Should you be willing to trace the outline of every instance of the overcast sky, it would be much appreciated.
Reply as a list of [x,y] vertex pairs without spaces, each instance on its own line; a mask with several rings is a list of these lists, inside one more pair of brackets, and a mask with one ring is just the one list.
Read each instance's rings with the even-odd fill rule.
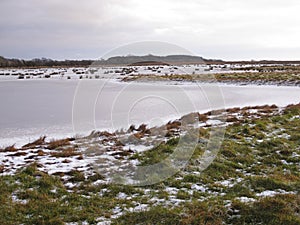
[[60,59],[88,59],[100,58],[104,54],[117,47],[128,43],[144,41],[160,41],[175,44],[205,58],[216,58],[228,60],[250,59],[289,59],[300,60],[300,0],[169,0],[90,0],[86,1],[80,0],[0,0],[0,55],[7,57],[25,58],[27,59],[41,57]]

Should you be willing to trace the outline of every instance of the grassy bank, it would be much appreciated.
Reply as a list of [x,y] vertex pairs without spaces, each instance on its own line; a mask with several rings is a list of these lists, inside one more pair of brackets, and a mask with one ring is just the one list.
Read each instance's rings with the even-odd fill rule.
[[123,78],[123,81],[173,81],[204,82],[216,82],[229,83],[252,84],[257,84],[261,85],[266,84],[300,86],[300,65],[274,65],[268,66],[264,65],[254,66],[249,65],[249,66],[240,67],[236,68],[230,68],[231,72],[227,72],[225,71],[217,73],[201,74],[175,74],[161,75],[157,74],[149,75],[145,75],[141,74],[137,75],[133,75]]
[[[293,105],[281,110],[275,107],[263,107],[249,110],[258,112],[250,116],[246,108],[227,110],[236,117],[230,117],[222,146],[214,162],[204,171],[200,172],[197,162],[205,150],[205,141],[199,142],[188,166],[174,176],[158,184],[142,187],[136,187],[107,183],[101,175],[96,173],[87,174],[79,170],[73,170],[68,172],[52,175],[40,169],[42,165],[34,162],[10,175],[4,175],[0,177],[0,224],[62,224],[75,222],[78,224],[207,224],[300,224],[300,128],[300,105]],[[176,146],[178,138],[174,137],[151,150],[140,153],[136,152],[129,155],[127,160],[137,160],[141,165],[154,163],[172,152]],[[59,147],[73,145],[72,139],[47,143],[47,150],[40,151],[40,155],[49,153],[52,157],[66,160],[72,157],[86,157],[78,152],[75,145],[73,149],[65,150],[58,154]],[[199,136],[202,141],[208,137],[210,127],[200,128]],[[15,149],[2,149],[2,151],[11,151],[15,154],[23,151]],[[38,144],[44,144],[42,138]]]

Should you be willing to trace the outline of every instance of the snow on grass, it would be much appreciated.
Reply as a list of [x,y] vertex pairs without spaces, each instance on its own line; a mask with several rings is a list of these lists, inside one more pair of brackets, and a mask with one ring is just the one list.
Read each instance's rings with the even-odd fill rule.
[[296,194],[295,192],[289,191],[290,192],[283,190],[280,189],[276,191],[270,190],[266,190],[262,192],[256,194],[256,196],[261,197],[272,197],[279,194]]
[[243,203],[249,203],[257,201],[255,200],[257,199],[241,196],[243,197],[238,197],[235,199]]
[[[280,126],[285,127],[284,133],[297,133],[294,127],[300,122],[296,119],[292,121],[285,120],[288,116],[279,114],[281,109],[275,109],[260,119],[253,119],[246,109],[239,109],[246,113],[239,123],[231,125],[227,124],[227,131],[222,148],[217,157],[208,169],[200,173],[197,166],[191,162],[184,171],[180,171],[176,176],[158,184],[139,188],[128,186],[111,184],[104,178],[99,177],[91,178],[93,169],[88,165],[100,159],[103,166],[109,169],[115,166],[111,161],[118,162],[122,165],[128,161],[133,161],[133,165],[137,165],[142,155],[148,151],[140,152],[131,144],[114,148],[117,142],[113,134],[94,133],[87,137],[81,137],[72,141],[71,145],[76,146],[77,153],[83,153],[85,148],[92,148],[89,154],[80,159],[76,156],[62,157],[53,157],[52,151],[62,151],[70,146],[62,146],[52,150],[47,150],[48,143],[28,149],[15,152],[0,152],[7,170],[14,167],[12,163],[16,162],[19,168],[26,167],[32,160],[41,165],[33,173],[30,169],[27,176],[40,182],[42,177],[47,177],[49,173],[66,172],[60,177],[63,187],[67,189],[68,193],[77,195],[77,198],[67,198],[68,201],[79,198],[79,202],[90,202],[97,207],[92,207],[87,211],[94,210],[99,207],[96,203],[104,204],[103,210],[92,217],[100,224],[109,224],[121,216],[134,215],[145,215],[157,206],[163,207],[169,210],[178,209],[182,216],[189,213],[189,209],[196,210],[200,209],[201,216],[207,214],[210,210],[201,211],[206,203],[210,208],[216,206],[218,210],[224,207],[237,215],[229,216],[230,218],[241,217],[242,210],[238,210],[245,204],[250,207],[262,200],[268,201],[268,198],[286,195],[294,196],[299,185],[297,170],[299,163],[291,157],[300,155],[296,139],[285,139],[276,137],[282,133],[274,132]],[[59,185],[48,189],[52,196],[60,195]],[[255,141],[257,135],[264,134],[262,144]],[[10,155],[25,152],[27,156],[33,157],[29,162],[24,155],[16,156]],[[257,122],[269,122],[265,131],[263,126],[257,126]],[[293,154],[284,153],[280,151],[285,148],[293,149]],[[130,149],[135,149],[128,155],[121,156],[122,152]],[[37,155],[38,149],[43,149],[44,154]],[[131,155],[140,156],[130,160]],[[86,222],[87,218],[82,218],[80,222]],[[19,198],[12,197],[18,204]],[[291,124],[282,124],[282,121],[287,121]],[[264,140],[266,139],[275,141],[271,143]],[[203,144],[199,143],[198,147],[203,148]],[[17,196],[17,192],[13,192],[12,196]],[[24,201],[28,205],[31,201]],[[36,186],[39,182],[33,182]],[[36,171],[45,171],[41,173]]]
[[193,184],[191,187],[192,191],[193,189],[199,191],[204,192],[208,189],[204,186],[202,184],[201,186],[197,184]]

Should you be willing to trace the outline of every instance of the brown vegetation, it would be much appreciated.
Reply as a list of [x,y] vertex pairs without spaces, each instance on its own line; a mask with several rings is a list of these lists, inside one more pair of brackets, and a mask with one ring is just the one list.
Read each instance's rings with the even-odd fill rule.
[[208,118],[207,115],[203,114],[198,114],[199,120],[199,121],[203,122],[207,122]]
[[20,156],[24,156],[27,155],[27,152],[22,151],[24,152],[20,151],[18,152],[17,152],[13,154],[7,155],[9,156],[16,157]]
[[171,121],[173,122],[168,122],[166,126],[167,130],[174,129],[179,129],[181,125],[181,122],[179,121]]
[[38,139],[34,141],[23,146],[22,148],[31,148],[36,147],[36,146],[45,144],[45,142],[46,136],[43,136]]
[[110,154],[113,156],[122,156],[123,157],[131,155],[133,152],[133,151],[129,149],[130,150],[117,152]]
[[135,138],[140,139],[144,137],[144,133],[142,132],[138,133],[135,133],[134,136]]
[[18,150],[19,149],[15,148],[15,145],[10,145],[12,146],[9,146],[5,148],[0,150],[0,152],[14,152]]
[[71,139],[67,138],[66,139],[54,140],[48,143],[47,149],[54,150],[52,149],[56,149],[56,148],[65,146],[70,145],[70,140]]
[[46,153],[42,150],[38,150],[37,152],[38,156],[44,156]]
[[5,168],[5,166],[4,165],[0,165],[0,173],[3,173]]
[[230,122],[228,123],[234,122],[238,122],[239,121],[235,116],[231,116],[227,118],[226,117],[226,122]]
[[68,157],[75,156],[79,155],[79,154],[74,147],[68,147],[70,148],[63,149],[59,151],[51,152],[51,154],[50,152],[51,156],[56,157]]

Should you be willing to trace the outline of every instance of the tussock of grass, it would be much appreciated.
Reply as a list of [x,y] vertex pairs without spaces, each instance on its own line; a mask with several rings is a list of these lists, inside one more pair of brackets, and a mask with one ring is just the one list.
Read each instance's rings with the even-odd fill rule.
[[38,139],[34,141],[23,146],[22,148],[31,148],[41,145],[45,144],[45,142],[46,136],[43,136]]
[[79,151],[78,153],[75,147],[69,147],[64,149],[63,149],[55,151],[56,152],[51,152],[51,156],[56,157],[68,157],[80,155]]
[[56,148],[65,146],[70,145],[70,140],[71,139],[67,138],[66,139],[54,140],[48,143],[47,149],[54,150],[52,149],[56,149]]
[[145,211],[134,213],[129,213],[122,216],[116,220],[113,224],[117,225],[118,224],[145,224],[143,225],[152,224],[166,224],[164,225],[175,224],[173,225],[179,224],[181,217],[175,210],[169,209],[162,207],[154,207],[149,210],[150,211]]
[[4,165],[0,165],[0,173],[4,173],[3,172],[5,168],[5,166]]
[[8,146],[3,149],[0,149],[0,152],[15,152],[19,150],[14,146],[16,145],[10,145],[12,146]]
[[300,195],[276,195],[278,196],[264,198],[252,204],[246,204],[238,202],[234,202],[232,206],[233,211],[238,210],[239,217],[232,217],[227,221],[233,224],[258,224],[281,225],[293,225],[300,224],[300,219],[299,215],[300,209]]

